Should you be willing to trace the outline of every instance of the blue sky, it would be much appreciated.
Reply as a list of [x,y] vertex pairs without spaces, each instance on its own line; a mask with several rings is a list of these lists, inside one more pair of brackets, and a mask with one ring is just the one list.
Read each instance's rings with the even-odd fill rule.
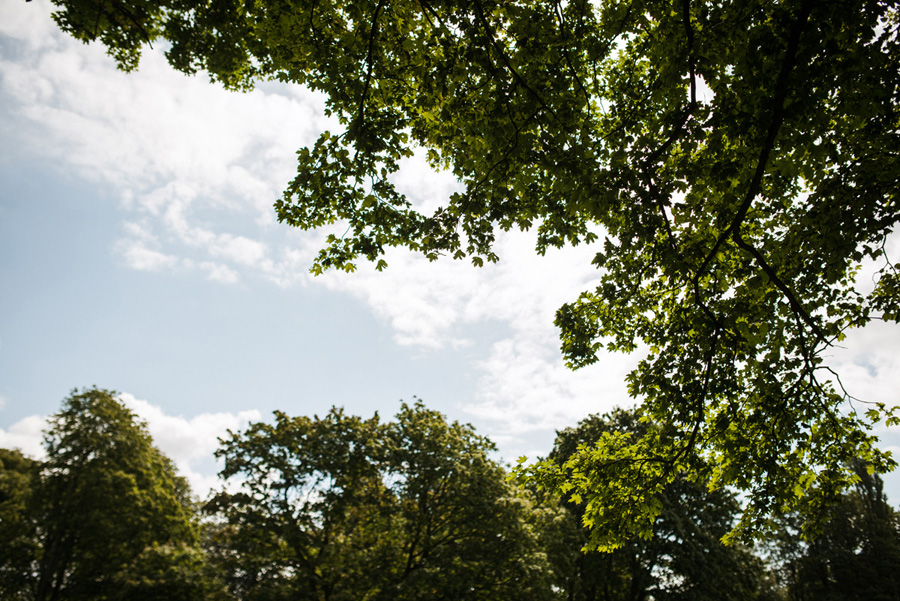
[[[390,253],[388,271],[379,274],[365,264],[354,274],[331,273],[313,279],[307,269],[326,231],[302,232],[275,223],[272,204],[292,175],[295,152],[333,124],[323,115],[321,99],[299,87],[265,85],[248,94],[227,93],[200,77],[187,78],[171,71],[157,51],[147,53],[137,74],[121,74],[99,47],[81,45],[56,32],[47,1],[0,4],[0,444],[39,453],[42,421],[73,388],[95,385],[120,391],[199,491],[213,484],[215,436],[279,409],[294,414],[323,413],[335,404],[355,413],[393,415],[402,399],[421,398],[454,419],[469,422],[497,442],[505,459],[548,452],[556,429],[572,425],[587,414],[630,404],[622,379],[637,359],[617,354],[575,374],[563,367],[552,322],[556,308],[592,285],[591,248],[566,249],[535,257],[532,234],[505,234],[498,245],[501,263],[478,270],[463,262],[425,260],[401,250]],[[862,398],[894,403],[900,386],[900,329],[878,324],[854,335],[833,359],[846,384]],[[432,173],[419,158],[410,160],[397,176],[398,185],[424,210],[438,206],[455,187],[450,176]],[[885,445],[900,445],[900,434],[885,431]],[[900,499],[900,481],[891,475],[892,497]]]

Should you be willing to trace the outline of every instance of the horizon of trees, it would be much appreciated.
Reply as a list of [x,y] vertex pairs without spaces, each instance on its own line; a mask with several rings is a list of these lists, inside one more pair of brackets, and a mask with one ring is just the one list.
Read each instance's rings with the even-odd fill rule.
[[[722,541],[740,514],[740,502],[733,491],[712,487],[702,467],[669,483],[662,494],[650,537],[634,537],[614,552],[581,551],[590,543],[588,502],[575,491],[560,501],[540,490],[517,483],[507,468],[489,456],[496,447],[469,425],[451,422],[419,400],[403,405],[393,420],[353,416],[336,407],[323,417],[291,416],[276,411],[272,423],[257,422],[222,439],[216,456],[223,460],[220,488],[204,500],[195,499],[169,459],[155,447],[145,424],[109,391],[95,388],[73,391],[49,421],[44,442],[47,458],[41,462],[9,448],[0,450],[0,598],[12,601],[124,600],[195,601],[495,599],[594,601],[683,600],[900,600],[900,513],[887,502],[879,475],[861,460],[850,467],[858,477],[853,491],[836,496],[819,517],[819,537],[804,541],[796,513],[776,514],[766,539],[753,547]],[[659,427],[633,410],[617,409],[605,415],[592,415],[560,431],[546,459],[574,479],[589,474],[579,466],[582,451],[608,435],[639,439]]]

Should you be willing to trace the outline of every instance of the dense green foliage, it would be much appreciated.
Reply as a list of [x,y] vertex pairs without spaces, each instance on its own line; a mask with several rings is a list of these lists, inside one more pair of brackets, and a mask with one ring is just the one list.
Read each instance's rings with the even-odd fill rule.
[[31,573],[40,547],[37,541],[36,524],[31,515],[31,507],[34,483],[38,476],[38,463],[15,450],[0,449],[0,598],[15,601],[21,599],[30,599],[26,592],[32,583]]
[[[746,536],[761,533],[773,513],[799,509],[811,515],[856,480],[848,462],[860,456],[881,471],[894,463],[874,447],[869,422],[885,416],[875,407],[863,415],[845,404],[845,391],[835,389],[823,354],[850,329],[877,319],[900,319],[897,268],[884,253],[885,240],[900,218],[900,47],[897,0],[776,1],[620,0],[350,0],[311,2],[296,0],[123,1],[56,0],[58,25],[81,40],[101,40],[124,69],[135,69],[144,42],[168,39],[170,64],[188,74],[202,69],[229,88],[249,88],[258,80],[275,79],[320,89],[344,127],[298,152],[298,174],[276,206],[280,221],[303,228],[347,221],[347,234],[330,237],[313,269],[351,269],[359,256],[383,266],[384,248],[401,245],[435,258],[441,255],[493,261],[496,230],[537,227],[539,254],[551,246],[603,242],[594,259],[602,283],[558,312],[564,357],[573,368],[596,362],[599,350],[649,351],[628,378],[630,390],[659,428],[638,439],[612,434],[584,453],[585,481],[575,483],[541,467],[519,472],[561,495],[574,483],[586,498],[598,546],[613,548],[637,534],[649,534],[663,491],[681,472],[698,470],[691,456],[712,465],[711,484],[740,488],[748,500],[737,530]],[[435,168],[450,169],[463,187],[433,214],[422,214],[395,188],[390,176],[419,147]],[[864,260],[875,260],[874,291],[860,293],[853,277]]]
[[226,460],[222,477],[238,479],[238,490],[218,493],[206,507],[215,514],[215,555],[236,597],[249,600],[306,599],[356,600],[499,599],[551,599],[550,572],[536,532],[530,526],[531,499],[507,483],[503,469],[486,455],[494,446],[467,426],[446,422],[443,416],[418,404],[403,407],[393,423],[381,423],[377,415],[369,420],[348,416],[336,408],[323,418],[291,417],[278,413],[273,424],[258,423],[224,441],[218,455]]
[[[680,476],[667,485],[660,499],[659,516],[652,526],[652,535],[648,538],[633,537],[620,548],[610,553],[573,553],[574,549],[591,543],[584,524],[586,502],[577,496],[570,496],[565,506],[580,533],[562,553],[563,571],[567,576],[565,587],[567,598],[573,601],[638,601],[649,598],[659,601],[691,600],[744,601],[773,598],[774,594],[761,561],[739,545],[725,546],[721,540],[731,529],[740,508],[734,495],[723,490],[709,490],[705,479],[694,482]],[[595,444],[606,433],[623,433],[638,437],[646,434],[649,426],[639,420],[635,411],[617,410],[605,416],[592,415],[581,421],[577,427],[559,431],[549,461],[573,471],[579,469],[579,446]]]
[[870,474],[866,465],[861,462],[854,462],[853,467],[860,479],[853,489],[845,495],[829,510],[820,536],[808,543],[798,539],[791,515],[786,518],[774,543],[779,570],[788,600],[797,601],[897,601],[900,596],[900,514],[889,505],[882,489],[882,482],[878,474]]
[[175,473],[174,466],[154,445],[143,424],[108,391],[94,388],[72,393],[64,402],[61,411],[50,418],[45,437],[46,459],[40,463],[25,459],[18,452],[0,451],[3,464],[0,482],[0,527],[5,538],[0,555],[0,590],[6,599],[93,601],[161,598],[150,594],[149,582],[136,583],[129,580],[142,565],[148,550],[160,545],[194,548],[199,541],[186,482]]
[[216,568],[209,560],[206,549],[192,541],[188,543],[154,543],[146,548],[124,568],[117,573],[111,584],[109,598],[125,601],[229,601],[233,598],[228,594],[222,578]]
[[117,575],[154,543],[191,543],[196,537],[186,481],[176,475],[174,466],[152,443],[144,425],[108,391],[93,388],[72,394],[65,400],[61,411],[51,417],[45,439],[47,458],[41,466],[41,477],[35,489],[37,519],[40,526],[41,555],[38,561],[36,599],[40,601],[58,599],[101,600],[115,597],[112,593]]

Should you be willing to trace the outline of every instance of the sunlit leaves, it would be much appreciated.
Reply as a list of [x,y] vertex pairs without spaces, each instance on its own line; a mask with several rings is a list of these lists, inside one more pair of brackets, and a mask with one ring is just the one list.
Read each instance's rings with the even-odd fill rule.
[[[626,511],[633,503],[638,511],[654,515],[649,536],[623,536],[615,542],[600,537],[610,530],[608,517],[597,515],[597,506],[589,501],[591,493],[575,492],[586,473],[595,472],[600,480],[620,480],[612,475],[617,468],[601,460],[587,461],[578,458],[598,446],[609,446],[618,436],[627,447],[646,435],[655,436],[655,428],[636,412],[617,409],[609,414],[588,416],[577,425],[558,431],[554,447],[545,466],[556,466],[563,475],[558,489],[552,491],[562,497],[570,519],[578,526],[577,535],[570,539],[569,555],[559,559],[567,578],[564,587],[566,598],[587,601],[595,599],[631,599],[651,596],[656,599],[697,599],[706,598],[743,600],[756,599],[766,587],[764,571],[760,562],[745,547],[724,545],[720,538],[731,529],[740,507],[733,493],[723,490],[710,490],[706,476],[682,472],[647,500],[623,499],[623,505],[607,508],[613,511]],[[570,551],[585,544],[590,548],[600,544],[608,555],[588,553],[573,557]],[[695,455],[671,458],[684,466],[703,467]],[[639,458],[633,455],[622,460],[633,462]]]

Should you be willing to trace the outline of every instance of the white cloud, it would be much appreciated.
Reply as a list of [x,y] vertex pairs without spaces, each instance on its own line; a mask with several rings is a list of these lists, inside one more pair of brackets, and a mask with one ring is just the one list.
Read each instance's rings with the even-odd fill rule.
[[535,255],[535,233],[501,233],[496,248],[501,262],[476,269],[466,262],[443,260],[435,262],[397,250],[388,254],[389,269],[379,273],[365,264],[354,275],[327,274],[321,278],[328,286],[363,299],[375,312],[393,326],[396,343],[429,348],[459,347],[471,342],[464,335],[473,328],[499,332],[495,340],[489,341],[489,357],[476,365],[480,372],[475,398],[462,403],[462,409],[490,426],[491,435],[519,452],[532,432],[551,431],[574,423],[590,413],[606,411],[617,405],[631,404],[623,378],[638,360],[635,356],[603,355],[600,364],[574,372],[564,366],[559,347],[558,331],[553,324],[556,309],[596,283],[597,271],[589,265],[594,251],[589,248],[552,249],[543,257]]
[[[864,327],[848,331],[846,339],[833,346],[826,355],[826,363],[837,373],[840,380],[839,385],[854,399],[853,406],[857,411],[863,412],[873,403],[883,403],[889,406],[900,406],[900,324],[873,320]],[[864,293],[871,293],[877,280],[877,272],[889,264],[896,263],[900,255],[900,233],[895,232],[888,237],[884,246],[887,256],[874,261],[864,261],[856,278],[857,289]],[[875,430],[875,434],[900,434],[900,426],[889,429],[880,424]]]
[[238,273],[226,265],[218,263],[210,262],[206,261],[199,264],[199,267],[206,271],[208,279],[225,284],[232,284],[237,282],[239,278]]
[[846,340],[830,352],[832,359],[830,363],[840,375],[843,385],[851,395],[867,402],[882,402],[896,405],[900,400],[897,395],[900,390],[900,325],[894,323],[874,322],[864,328],[850,331]]
[[[261,414],[255,410],[232,413],[225,412],[205,413],[189,417],[168,415],[158,406],[123,393],[119,398],[130,409],[145,421],[156,446],[173,461],[180,474],[187,478],[195,495],[201,498],[206,497],[211,489],[221,486],[216,475],[217,468],[213,455],[218,446],[218,438],[226,436],[228,431],[239,431],[252,421],[260,421]],[[11,425],[8,430],[0,429],[0,448],[20,449],[26,455],[39,459],[46,458],[43,446],[43,432],[47,425],[47,416],[32,415]]]
[[[203,413],[189,417],[168,415],[158,406],[125,393],[119,396],[120,400],[140,418],[144,420],[156,446],[173,461],[180,474],[187,478],[195,495],[201,498],[206,497],[211,489],[221,487],[215,471],[219,469],[214,459],[214,453],[218,446],[218,438],[226,436],[229,430],[236,432],[244,429],[250,422],[262,420],[258,410],[252,410],[235,413],[225,412]],[[24,418],[13,424],[6,430],[0,428],[0,448],[18,449],[28,456],[43,460],[46,456],[43,446],[43,433],[47,426],[47,416],[32,415]]]
[[[219,282],[232,283],[246,270],[282,285],[302,279],[290,274],[296,259],[280,249],[297,239],[275,227],[272,204],[293,174],[296,149],[312,142],[320,130],[332,123],[323,116],[321,98],[299,87],[264,85],[249,94],[229,93],[199,77],[187,77],[172,71],[159,50],[146,52],[139,73],[121,74],[99,45],[86,46],[58,32],[49,17],[50,3],[39,0],[23,6],[4,5],[1,33],[19,43],[7,43],[0,65],[0,93],[8,107],[30,125],[18,129],[26,150],[55,159],[63,168],[77,168],[83,177],[113,187],[121,197],[127,223],[140,223],[140,244],[135,241],[136,232],[130,230],[114,248],[128,266],[144,271],[195,267]],[[273,246],[271,241],[280,237],[287,242]]]
[[39,48],[56,48],[61,38],[57,34],[57,28],[54,22],[48,17],[49,9],[48,3],[39,1],[26,6],[12,3],[0,4],[0,34],[9,38],[17,44],[21,44],[23,51],[31,52]]
[[26,455],[39,459],[45,457],[42,441],[43,430],[46,424],[44,417],[33,415],[22,419],[10,426],[8,430],[0,429],[0,448],[19,449]]
[[465,341],[454,336],[452,327],[461,321],[466,303],[481,280],[477,271],[468,264],[447,260],[430,263],[426,259],[403,250],[392,250],[387,253],[388,269],[377,273],[370,264],[361,263],[357,272],[350,275],[332,272],[320,276],[316,281],[332,289],[343,291],[363,300],[380,317],[390,322],[395,332],[395,339],[398,344],[435,348],[463,344]]
[[261,420],[261,416],[257,409],[235,413],[222,412],[204,413],[190,417],[167,415],[160,407],[126,393],[119,396],[122,402],[145,421],[156,446],[174,462],[180,473],[189,480],[194,494],[202,498],[206,496],[211,489],[219,486],[218,479],[211,468],[215,465],[212,461],[213,455],[218,446],[218,438],[226,436],[228,431],[238,431],[246,427],[249,422]]
[[524,436],[532,432],[551,431],[572,425],[589,414],[606,412],[617,406],[630,405],[624,380],[625,376],[633,367],[636,360],[628,356],[607,355],[600,364],[574,372],[565,367],[558,351],[546,341],[530,341],[523,337],[502,340],[492,346],[490,358],[482,366],[485,372],[479,387],[481,391],[479,402],[467,404],[464,408],[474,415],[494,422],[496,432],[514,436]]
[[126,265],[133,269],[141,271],[157,271],[168,268],[169,269],[176,267],[180,262],[178,258],[172,255],[167,255],[158,251],[148,248],[144,242],[139,240],[128,240],[122,239],[116,245],[117,250],[124,260]]
[[[871,403],[884,403],[889,406],[900,406],[900,324],[879,322],[873,322],[864,328],[850,331],[841,346],[832,350],[829,364],[838,374],[842,385],[849,395],[855,399],[852,404],[857,411],[862,412],[869,408]],[[883,424],[875,427],[875,435],[883,436],[888,433],[900,434],[900,426],[886,428]]]

